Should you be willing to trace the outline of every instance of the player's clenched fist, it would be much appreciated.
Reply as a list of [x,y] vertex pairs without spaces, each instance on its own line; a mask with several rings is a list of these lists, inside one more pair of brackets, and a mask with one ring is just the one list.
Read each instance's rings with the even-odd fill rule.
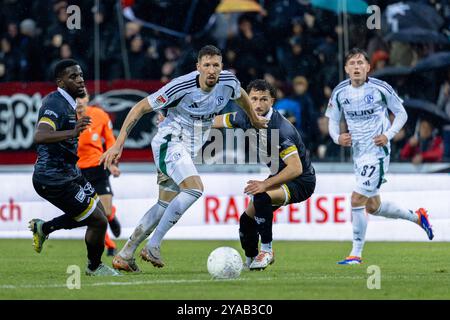
[[73,132],[74,137],[78,137],[81,132],[83,131],[90,125],[91,121],[90,117],[86,116],[83,116],[77,120],[75,127],[73,130],[74,134]]
[[352,145],[352,141],[351,136],[349,133],[342,133],[344,134],[340,134],[338,139],[339,145],[344,146],[350,146]]
[[379,135],[374,138],[374,141],[375,145],[379,146],[382,147],[380,146],[385,146],[388,142],[388,138],[383,134],[381,135]]

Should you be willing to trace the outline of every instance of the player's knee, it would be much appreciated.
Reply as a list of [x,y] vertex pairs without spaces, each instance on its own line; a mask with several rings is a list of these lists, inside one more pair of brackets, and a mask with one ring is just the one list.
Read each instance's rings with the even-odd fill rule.
[[105,215],[103,211],[99,210],[98,206],[94,211],[91,216],[91,221],[90,226],[103,230],[103,229],[106,230],[108,223],[107,217]]
[[378,210],[381,204],[369,201],[366,205],[366,209],[367,213],[371,214],[375,214]]
[[354,192],[351,197],[351,206],[354,207],[358,207],[363,206],[365,205],[367,201],[367,197],[364,196]]
[[203,194],[204,188],[203,184],[201,180],[202,179],[198,179],[196,189],[202,192]]
[[202,181],[199,176],[192,176],[182,181],[179,186],[182,189],[194,189],[199,191],[202,192],[204,191],[204,187]]

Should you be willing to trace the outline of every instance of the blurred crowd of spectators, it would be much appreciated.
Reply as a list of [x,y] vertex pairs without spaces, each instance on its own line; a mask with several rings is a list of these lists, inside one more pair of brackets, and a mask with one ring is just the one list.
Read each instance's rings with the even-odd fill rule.
[[[225,68],[234,71],[244,87],[254,78],[264,78],[277,87],[277,108],[299,129],[314,159],[327,160],[348,159],[349,154],[330,140],[324,112],[333,89],[339,82],[338,39],[343,30],[338,25],[338,16],[333,12],[315,8],[305,0],[280,0],[258,1],[264,9],[261,13],[218,14],[212,29],[201,37],[178,39],[162,35],[124,18],[124,39],[121,40],[116,0],[103,0],[98,8],[93,5],[94,1],[38,0],[2,0],[0,14],[0,82],[13,81],[52,81],[51,68],[61,58],[73,58],[79,61],[87,79],[94,79],[94,56],[98,54],[101,79],[109,80],[125,78],[166,81],[194,69],[197,51],[203,44],[213,43],[222,49]],[[382,31],[365,28],[367,15],[349,15],[349,48],[358,47],[366,49],[370,57],[373,71],[389,66],[412,66],[420,59],[435,51],[449,49],[448,45],[418,44],[384,41]],[[431,121],[415,119],[392,140],[392,157],[394,161],[404,160],[416,163],[450,160],[450,126],[437,126]],[[450,116],[450,69],[437,75],[433,73],[425,76],[412,85],[396,80],[390,83],[402,97],[411,97],[430,100]],[[72,3],[81,7],[82,29],[69,30],[66,25],[68,14],[65,9]],[[435,8],[445,21],[444,29],[450,30],[450,1],[418,0]],[[389,5],[397,1],[382,0],[366,2],[379,5],[382,11]],[[99,32],[100,44],[96,52],[94,44],[95,26]]]

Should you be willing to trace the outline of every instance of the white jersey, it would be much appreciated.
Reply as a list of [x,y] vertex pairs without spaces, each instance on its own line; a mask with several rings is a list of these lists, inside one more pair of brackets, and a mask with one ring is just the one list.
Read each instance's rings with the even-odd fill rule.
[[352,149],[354,159],[367,158],[380,158],[385,157],[390,154],[390,143],[381,148],[375,145],[373,140],[376,136],[384,133],[390,128],[391,124],[389,118],[388,109],[397,114],[405,111],[402,104],[403,100],[398,96],[390,85],[383,81],[369,77],[367,81],[361,86],[356,88],[352,86],[349,79],[343,81],[335,88],[329,101],[328,107],[325,115],[329,118],[336,121],[340,121],[343,112],[350,133],[352,138]]
[[212,126],[214,117],[226,106],[229,101],[237,99],[241,96],[240,83],[233,73],[226,71],[222,71],[219,76],[219,81],[210,92],[205,92],[200,88],[198,71],[194,71],[190,73],[174,79],[147,98],[153,110],[166,109],[168,110],[165,120],[160,124],[156,135],[159,138],[169,135],[173,136],[172,141],[180,140],[193,158],[208,138],[209,132]]

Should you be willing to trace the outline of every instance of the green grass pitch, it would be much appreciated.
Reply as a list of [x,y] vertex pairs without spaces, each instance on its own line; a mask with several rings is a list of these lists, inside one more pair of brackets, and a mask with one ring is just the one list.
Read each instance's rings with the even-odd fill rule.
[[[238,280],[211,280],[206,268],[207,255],[218,246],[232,246],[241,252],[238,241],[163,241],[162,253],[167,266],[157,269],[139,259],[137,261],[143,272],[139,274],[126,274],[121,277],[88,277],[83,274],[86,262],[84,241],[80,240],[47,240],[41,254],[34,253],[30,239],[10,240],[0,239],[0,299],[177,299],[190,300],[213,299],[416,299],[450,299],[450,249],[448,243],[419,243],[367,242],[365,250],[364,265],[340,266],[335,263],[349,252],[351,242],[274,241],[274,246],[276,262],[264,271],[243,272]],[[68,289],[65,284],[69,276],[66,272],[69,265],[78,265],[81,269],[81,289]],[[376,264],[381,270],[381,289],[367,289],[369,273],[367,268]],[[112,258],[104,256],[103,261],[110,266]],[[119,248],[123,245],[124,241],[118,241]]]

